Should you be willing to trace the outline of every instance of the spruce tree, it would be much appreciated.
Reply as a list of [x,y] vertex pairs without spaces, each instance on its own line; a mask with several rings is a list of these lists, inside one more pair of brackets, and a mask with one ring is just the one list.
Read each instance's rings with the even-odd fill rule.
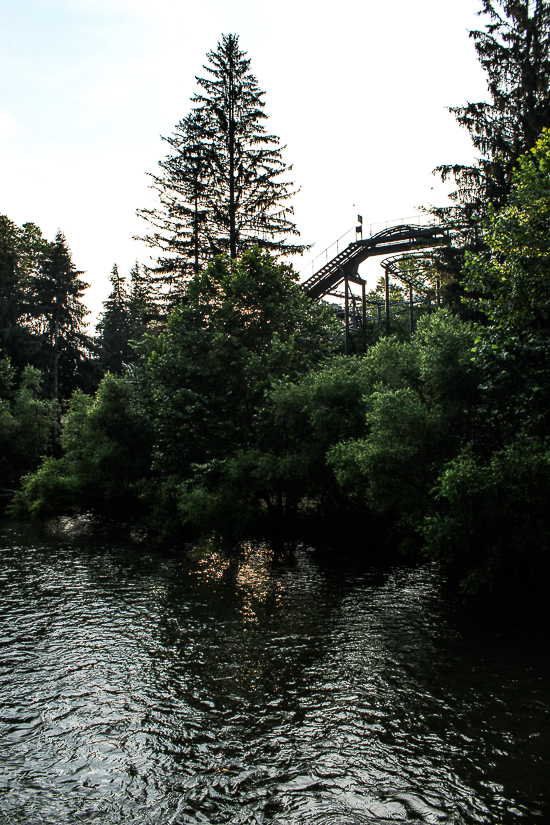
[[102,370],[117,374],[123,374],[125,365],[134,360],[134,352],[129,343],[133,333],[131,311],[124,277],[119,274],[118,267],[115,263],[110,276],[112,290],[106,301],[103,302],[104,312],[100,315],[96,329],[99,334],[98,343],[100,362]]
[[519,157],[534,146],[544,128],[550,126],[550,6],[546,0],[482,0],[483,8],[479,13],[488,16],[486,31],[472,30],[469,35],[474,39],[478,60],[486,73],[490,101],[474,103],[450,109],[460,125],[468,129],[474,146],[481,154],[473,166],[445,165],[437,168],[444,178],[453,175],[458,187],[454,198],[469,216],[484,214],[490,202],[498,211],[505,203],[512,184],[512,173]]
[[159,319],[159,309],[154,300],[154,291],[148,270],[136,261],[130,273],[130,284],[127,285],[125,277],[120,275],[117,264],[114,265],[110,277],[112,288],[107,300],[103,302],[104,310],[99,317],[96,329],[98,334],[97,345],[102,370],[119,375],[125,373],[128,367],[137,360],[137,354],[133,343],[140,341],[152,322]]
[[132,328],[132,340],[139,341],[151,323],[160,319],[158,295],[155,286],[155,278],[150,269],[142,265],[136,260],[134,265],[130,272],[130,285],[128,295],[128,299]]
[[162,170],[162,175],[152,175],[154,188],[158,192],[160,205],[152,209],[143,209],[138,212],[150,222],[153,231],[143,238],[151,247],[160,248],[161,254],[158,258],[154,273],[157,282],[167,284],[172,301],[177,300],[182,287],[190,276],[198,272],[211,256],[212,248],[209,238],[206,202],[209,175],[205,147],[197,127],[201,116],[201,112],[193,112],[178,123],[172,136],[163,139],[172,147],[174,153],[158,163]]
[[58,231],[54,242],[48,245],[42,259],[40,270],[33,279],[35,328],[41,336],[43,344],[44,371],[49,377],[50,388],[54,401],[67,397],[78,387],[91,389],[98,376],[91,359],[94,348],[92,340],[85,332],[85,318],[89,313],[81,299],[84,291],[89,285],[79,278],[83,273],[75,268],[66,239],[62,232]]
[[439,259],[441,274],[448,280],[455,281],[454,294],[461,293],[455,286],[463,265],[465,249],[476,250],[481,248],[480,220],[485,217],[490,204],[498,211],[506,204],[512,183],[512,174],[519,157],[534,146],[543,129],[550,126],[550,6],[547,0],[482,0],[482,8],[478,14],[487,17],[486,29],[470,31],[470,35],[474,40],[478,59],[486,74],[489,100],[450,109],[459,124],[468,130],[479,157],[471,166],[446,164],[434,170],[444,179],[453,178],[458,188],[451,196],[457,206],[431,210],[435,214],[455,227],[455,242],[452,248],[441,253]]
[[200,270],[204,263],[216,253],[225,252],[233,258],[256,245],[278,257],[304,251],[304,246],[287,242],[287,237],[300,234],[291,219],[293,210],[288,202],[295,193],[285,176],[291,168],[284,163],[279,138],[266,132],[263,93],[249,70],[250,61],[240,49],[237,35],[223,35],[216,50],[207,54],[206,77],[196,77],[200,92],[192,98],[193,108],[190,114],[177,125],[175,135],[166,139],[175,153],[160,162],[162,175],[153,176],[154,186],[160,193],[160,206],[154,210],[141,210],[140,214],[151,222],[155,231],[144,240],[163,251],[157,263],[157,274],[180,280]]
[[40,342],[36,335],[37,319],[37,308],[33,290],[34,278],[39,268],[41,257],[48,245],[37,226],[29,222],[20,227],[4,215],[0,215],[0,351],[8,356],[13,366],[21,372],[28,363],[37,363],[40,359]]

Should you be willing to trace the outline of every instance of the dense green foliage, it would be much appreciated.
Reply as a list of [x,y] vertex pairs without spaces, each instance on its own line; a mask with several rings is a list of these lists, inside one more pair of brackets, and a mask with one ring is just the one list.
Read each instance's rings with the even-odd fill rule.
[[70,251],[63,235],[59,232],[53,242],[48,242],[35,224],[27,223],[20,228],[4,216],[0,216],[0,483],[3,501],[8,501],[23,474],[35,469],[44,455],[56,450],[60,411],[76,387],[91,391],[99,379],[99,371],[93,357],[93,343],[84,330],[84,321],[87,311],[81,299],[85,285],[73,264]]
[[[544,505],[550,486],[548,267],[548,221],[550,214],[550,133],[545,132],[535,148],[521,159],[507,208],[490,214],[484,227],[486,250],[467,259],[467,299],[484,321],[470,325],[445,308],[420,317],[411,339],[384,336],[370,346],[363,358],[341,356],[342,329],[329,308],[310,303],[297,284],[292,270],[256,248],[234,260],[220,255],[192,278],[184,301],[172,312],[164,330],[143,336],[133,368],[136,380],[106,376],[94,397],[75,392],[64,420],[61,458],[47,457],[37,471],[28,473],[12,505],[12,513],[35,515],[82,512],[129,519],[165,539],[215,532],[232,537],[283,529],[295,536],[313,522],[321,529],[343,518],[361,525],[365,553],[385,545],[367,539],[373,524],[383,525],[392,546],[453,561],[461,571],[465,590],[474,591],[509,581],[547,581],[550,520]],[[6,468],[12,455],[6,445],[32,412],[36,426],[19,452],[34,460],[48,437],[49,405],[38,398],[36,378],[31,372],[19,390],[13,386],[13,370],[5,360],[2,373]]]
[[22,475],[35,469],[43,456],[51,446],[55,416],[52,402],[44,399],[41,384],[41,376],[39,370],[29,365],[24,369],[19,385],[15,387],[15,371],[10,365],[8,360],[5,356],[0,363],[0,495],[8,501],[17,487]]
[[429,505],[430,494],[440,466],[457,453],[461,443],[470,437],[471,414],[476,398],[476,376],[468,367],[468,356],[473,340],[471,329],[444,310],[421,320],[411,343],[400,344],[394,339],[384,339],[370,351],[365,359],[363,393],[365,412],[365,424],[363,437],[341,442],[332,448],[327,456],[341,487],[357,495],[362,495],[373,510],[389,515],[396,527],[404,529],[404,537],[410,540]]
[[381,519],[394,546],[454,560],[462,572],[465,588],[472,591],[514,578],[546,580],[550,523],[543,504],[550,484],[548,396],[548,244],[546,228],[550,211],[550,134],[545,132],[535,149],[521,160],[507,208],[489,216],[484,230],[487,250],[467,259],[468,299],[484,322],[470,325],[444,308],[421,317],[410,340],[383,336],[361,357],[345,358],[338,354],[343,332],[328,308],[311,304],[296,284],[292,271],[255,249],[234,260],[220,255],[190,281],[185,301],[171,313],[165,331],[144,337],[135,367],[138,383],[107,376],[94,399],[78,393],[72,399],[63,432],[63,458],[47,458],[37,473],[27,475],[13,511],[36,514],[86,511],[132,518],[164,538],[214,532],[230,536],[283,528],[295,535],[310,522],[327,525],[336,518],[356,519],[368,536],[370,525]]
[[480,374],[480,396],[475,437],[454,461],[445,467],[434,490],[439,511],[427,519],[425,531],[432,553],[451,548],[472,567],[467,583],[471,588],[492,582],[514,570],[515,576],[529,572],[533,581],[548,573],[548,543],[550,535],[550,518],[546,504],[550,480],[549,450],[550,434],[550,284],[548,223],[550,216],[550,132],[545,131],[536,146],[521,159],[507,207],[498,213],[491,213],[486,223],[487,252],[468,257],[468,302],[483,312],[487,322],[478,325],[471,366]]
[[[234,262],[226,257],[218,257],[190,282],[185,302],[172,313],[165,333],[148,341],[150,353],[141,373],[149,399],[155,434],[155,468],[165,483],[178,485],[181,512],[189,505],[195,512],[197,496],[204,496],[215,478],[225,485],[225,474],[235,472],[232,462],[245,450],[257,442],[264,426],[258,419],[266,393],[274,382],[284,377],[293,379],[309,370],[337,348],[340,330],[328,309],[311,304],[296,283],[293,271],[287,265],[276,265],[268,255],[253,249]],[[236,495],[240,496],[237,485],[231,482]]]
[[93,363],[93,342],[84,332],[84,320],[88,312],[82,301],[82,295],[88,285],[79,279],[81,274],[75,267],[65,238],[60,231],[52,243],[44,239],[39,228],[29,222],[20,228],[4,216],[0,216],[0,352],[8,357],[18,377],[29,363],[41,371],[47,393],[61,399],[66,398],[78,387],[90,390],[97,376]]
[[36,472],[28,475],[10,507],[12,515],[29,515],[41,517],[67,512],[89,512],[119,518],[128,516],[135,504],[134,485],[148,473],[150,465],[150,427],[148,417],[144,411],[135,385],[130,381],[108,375],[102,380],[94,398],[77,389],[70,402],[61,437],[64,455],[60,458],[47,457]]
[[521,158],[508,206],[498,213],[492,212],[485,233],[488,252],[467,258],[468,289],[467,302],[485,317],[488,323],[479,326],[475,352],[475,362],[483,371],[485,392],[495,426],[494,438],[500,445],[520,430],[543,437],[550,434],[550,241],[548,229],[550,222],[550,132],[546,130],[534,149]]

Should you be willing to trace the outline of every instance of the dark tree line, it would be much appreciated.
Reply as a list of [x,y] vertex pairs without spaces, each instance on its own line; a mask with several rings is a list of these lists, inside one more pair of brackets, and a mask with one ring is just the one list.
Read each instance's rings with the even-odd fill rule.
[[46,241],[38,227],[31,223],[18,227],[5,216],[0,216],[0,349],[17,371],[21,372],[26,365],[32,365],[41,371],[46,394],[55,399],[68,397],[78,386],[92,390],[97,383],[97,377],[93,362],[95,347],[93,340],[85,331],[85,320],[88,312],[81,299],[88,284],[79,278],[83,273],[75,268],[67,242],[63,234],[59,231],[53,242]]
[[129,285],[114,265],[111,277],[112,289],[99,318],[94,337],[86,329],[87,310],[82,300],[87,284],[81,278],[83,273],[76,269],[65,237],[59,231],[53,242],[46,240],[38,227],[29,222],[20,227],[4,216],[0,216],[0,504],[10,500],[23,474],[34,471],[44,456],[52,457],[60,453],[67,423],[67,414],[75,397],[92,398],[106,372],[121,376],[128,373],[137,357],[135,346],[147,330],[159,323],[159,313],[149,275],[137,262],[131,271]]
[[88,313],[81,299],[87,285],[81,278],[82,273],[75,268],[65,237],[59,231],[52,242],[46,240],[37,226],[28,222],[21,227],[2,215],[0,221],[0,492],[3,498],[11,496],[22,474],[34,470],[43,455],[56,450],[61,413],[65,402],[78,387],[90,393],[97,387],[100,376],[95,343],[85,330],[85,319]]

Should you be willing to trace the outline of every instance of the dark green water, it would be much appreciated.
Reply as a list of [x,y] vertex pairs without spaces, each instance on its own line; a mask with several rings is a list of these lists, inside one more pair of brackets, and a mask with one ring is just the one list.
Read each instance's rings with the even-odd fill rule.
[[550,821],[550,758],[548,645],[538,629],[515,626],[513,620],[478,620],[444,598],[436,565],[379,571],[320,560],[306,548],[278,562],[266,546],[246,546],[241,560],[196,551],[183,560],[170,560],[141,547],[125,547],[67,537],[49,541],[13,525],[0,533],[0,822],[30,825],[52,823],[309,823],[323,825],[367,823],[525,823]]

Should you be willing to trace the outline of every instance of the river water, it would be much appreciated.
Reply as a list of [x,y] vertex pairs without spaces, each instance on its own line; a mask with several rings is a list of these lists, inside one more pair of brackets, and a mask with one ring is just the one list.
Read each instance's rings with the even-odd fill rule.
[[10,524],[0,532],[0,822],[24,825],[68,823],[310,823],[314,825],[355,825],[359,823],[509,823],[550,822],[550,756],[548,644],[535,627],[519,627],[511,617],[491,620],[474,616],[446,596],[437,564],[374,570],[363,564],[324,559],[305,547],[280,558],[266,545],[247,544],[237,559],[211,549],[193,550],[183,558],[169,558],[141,546],[78,538],[68,533],[50,538]]

